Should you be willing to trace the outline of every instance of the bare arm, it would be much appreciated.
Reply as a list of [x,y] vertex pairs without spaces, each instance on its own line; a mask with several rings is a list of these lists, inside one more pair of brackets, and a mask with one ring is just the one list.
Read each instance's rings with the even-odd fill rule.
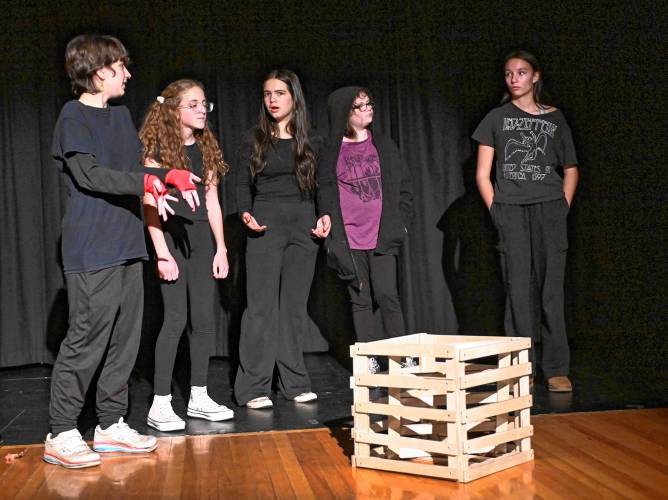
[[570,206],[574,197],[579,179],[579,171],[576,165],[568,165],[564,167],[563,190],[567,201]]
[[178,277],[179,270],[177,265],[167,246],[157,209],[156,203],[153,197],[149,195],[144,195],[144,215],[146,223],[158,260],[158,271],[160,278],[169,281],[175,281]]
[[476,181],[479,191],[484,202],[488,209],[491,209],[494,196],[494,190],[490,178],[493,163],[494,153],[494,148],[479,143],[478,151],[478,155],[476,175]]
[[227,251],[224,239],[223,216],[219,200],[218,188],[218,184],[210,181],[206,186],[205,198],[209,222],[216,244],[216,252],[213,259],[213,278],[220,279],[227,277],[229,269],[227,255]]

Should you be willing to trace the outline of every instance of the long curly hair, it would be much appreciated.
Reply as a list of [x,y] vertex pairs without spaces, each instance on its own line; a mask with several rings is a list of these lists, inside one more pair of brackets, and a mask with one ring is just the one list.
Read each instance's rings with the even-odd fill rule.
[[[294,150],[295,172],[299,187],[302,192],[313,192],[316,188],[315,172],[316,158],[310,143],[308,134],[309,126],[304,96],[299,79],[295,73],[286,69],[272,70],[263,80],[278,79],[286,84],[293,100],[293,114],[285,130],[295,138]],[[255,130],[250,166],[253,177],[257,176],[266,167],[266,153],[268,148],[278,140],[279,134],[278,124],[269,113],[262,98],[259,122]]]
[[[139,137],[144,147],[144,160],[150,158],[161,164],[166,168],[184,169],[188,170],[192,168],[188,159],[185,154],[180,116],[178,108],[183,93],[194,87],[198,87],[204,91],[204,86],[200,82],[189,79],[181,79],[169,84],[160,94],[162,99],[157,100],[150,105],[139,133]],[[211,131],[207,123],[203,129],[194,131],[195,140],[202,153],[203,161],[203,182],[218,184],[222,176],[229,171],[229,165],[224,161],[222,151],[217,140]]]

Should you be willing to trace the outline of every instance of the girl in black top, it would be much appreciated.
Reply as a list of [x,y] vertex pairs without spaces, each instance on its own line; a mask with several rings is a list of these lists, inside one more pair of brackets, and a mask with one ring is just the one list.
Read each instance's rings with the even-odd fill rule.
[[217,141],[206,122],[206,116],[213,108],[213,103],[207,101],[202,84],[186,78],[169,84],[150,107],[140,132],[146,164],[168,166],[173,169],[190,170],[204,180],[198,188],[199,197],[206,202],[193,211],[183,204],[176,204],[174,216],[162,224],[150,198],[145,199],[145,217],[158,260],[157,264],[164,307],[164,321],[157,340],[155,355],[154,399],[147,420],[147,424],[161,431],[183,430],[186,424],[173,410],[171,404],[171,380],[179,340],[190,318],[189,338],[191,365],[191,387],[187,416],[215,421],[233,418],[233,411],[213,401],[207,394],[208,361],[215,341],[215,280],[225,278],[229,270],[223,231],[223,218],[219,201],[218,188],[221,178],[229,170]]
[[310,137],[303,93],[298,77],[290,70],[276,70],[266,76],[263,86],[263,101],[258,125],[247,134],[240,150],[236,190],[240,216],[248,229],[246,254],[247,290],[247,307],[242,320],[239,352],[240,362],[235,382],[235,395],[238,403],[253,408],[267,408],[273,405],[270,396],[274,365],[278,368],[280,390],[285,397],[300,402],[316,400],[304,363],[302,348],[303,337],[309,325],[307,302],[313,276],[318,246],[313,235],[321,237],[329,232],[328,220],[316,219],[314,199],[316,159],[314,148],[314,138]]
[[[505,77],[507,92],[501,105],[486,116],[472,135],[479,142],[477,172],[476,177],[479,190],[498,232],[502,271],[507,291],[505,325],[506,335],[530,337],[542,341],[542,369],[551,392],[567,392],[573,390],[569,378],[569,353],[564,320],[563,286],[567,246],[566,219],[578,182],[577,160],[570,130],[561,111],[547,104],[542,93],[542,73],[534,56],[526,51],[516,51],[505,58]],[[489,179],[496,155],[494,182]],[[540,309],[532,307],[536,303],[542,304]]]

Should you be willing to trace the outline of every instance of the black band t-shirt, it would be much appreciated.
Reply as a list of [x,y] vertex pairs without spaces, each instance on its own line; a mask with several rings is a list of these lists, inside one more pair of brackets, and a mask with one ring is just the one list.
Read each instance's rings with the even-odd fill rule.
[[511,101],[489,112],[473,133],[473,139],[483,145],[495,148],[496,166],[494,180],[494,203],[529,204],[555,200],[563,197],[563,167],[577,164],[576,154],[570,129],[561,111],[557,110],[538,115],[529,114],[517,107]]
[[[144,236],[141,200],[140,196],[143,191],[143,175],[141,165],[141,146],[128,109],[124,106],[91,107],[74,100],[66,103],[61,111],[55,128],[52,149],[52,155],[65,180],[69,194],[66,211],[62,224],[62,254],[65,273],[89,272],[115,266],[137,258],[147,258]],[[126,174],[126,184],[132,184],[132,190],[136,189],[136,194],[109,194],[109,186],[99,186],[100,191],[79,186],[67,166],[67,159],[77,154],[92,155],[100,168],[109,169]]]

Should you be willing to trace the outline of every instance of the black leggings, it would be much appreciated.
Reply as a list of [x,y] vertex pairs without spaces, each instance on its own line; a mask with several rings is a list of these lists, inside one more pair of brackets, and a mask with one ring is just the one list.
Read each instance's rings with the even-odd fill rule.
[[[352,309],[353,322],[357,340],[361,342],[366,342],[406,335],[403,316],[397,288],[397,261],[396,256],[376,253],[372,250],[351,250],[357,272],[359,287],[350,284],[348,288]],[[382,319],[382,328],[377,328],[374,318],[373,305],[375,301],[378,305]]]
[[176,215],[163,224],[166,243],[179,268],[179,278],[173,282],[162,281],[160,285],[164,308],[164,320],[156,343],[155,358],[154,391],[156,395],[167,395],[171,393],[171,382],[177,349],[182,334],[188,322],[188,311],[190,311],[190,329],[188,333],[191,365],[191,373],[190,382],[192,386],[207,386],[208,363],[215,339],[215,280],[213,276],[212,262],[215,252],[213,236],[208,221],[190,221]]

